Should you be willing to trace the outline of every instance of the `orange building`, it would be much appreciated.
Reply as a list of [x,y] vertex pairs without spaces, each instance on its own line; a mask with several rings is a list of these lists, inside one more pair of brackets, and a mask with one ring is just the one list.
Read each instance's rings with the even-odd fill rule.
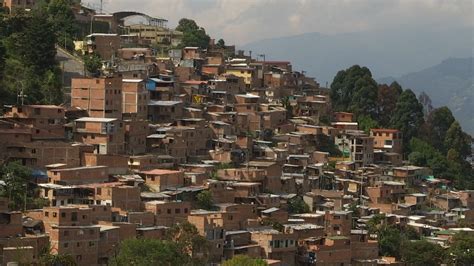
[[161,169],[155,169],[153,170],[140,172],[144,179],[146,184],[154,188],[158,191],[162,191],[169,188],[175,188],[184,186],[184,172],[180,171]]
[[87,111],[90,117],[107,118],[115,118],[122,119],[122,102],[123,98],[122,93],[122,78],[116,77],[108,78],[73,78],[71,86],[71,104],[73,107],[77,107]]
[[384,151],[397,153],[401,154],[403,151],[403,139],[402,134],[399,130],[393,129],[371,129],[370,135],[374,138],[374,149],[379,149]]

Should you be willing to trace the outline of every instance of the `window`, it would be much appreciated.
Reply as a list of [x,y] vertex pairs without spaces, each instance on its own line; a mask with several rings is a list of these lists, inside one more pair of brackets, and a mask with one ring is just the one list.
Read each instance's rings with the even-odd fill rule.
[[280,248],[280,241],[276,240],[274,242],[274,246],[272,247],[279,248]]
[[82,245],[80,244],[82,243],[78,242],[76,244],[77,247],[80,247]]
[[188,208],[185,208],[184,211],[184,213],[188,213]]
[[68,236],[69,235],[69,231],[64,231],[64,236]]
[[64,248],[68,248],[69,244],[68,243],[64,243],[63,247],[64,245]]
[[180,214],[181,210],[178,208],[175,209],[175,214]]
[[49,217],[49,212],[46,211],[45,213],[45,217]]
[[171,209],[167,209],[167,213],[170,214],[171,214]]
[[89,247],[92,247],[96,244],[92,241],[89,242]]
[[71,217],[71,221],[77,221],[77,212],[72,212]]
[[62,214],[61,212],[61,217],[64,218],[66,217],[66,213],[64,211]]

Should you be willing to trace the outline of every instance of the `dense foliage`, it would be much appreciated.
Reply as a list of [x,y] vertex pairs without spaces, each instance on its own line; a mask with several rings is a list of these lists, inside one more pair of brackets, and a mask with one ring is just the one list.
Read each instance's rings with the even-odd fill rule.
[[288,212],[291,214],[295,214],[306,213],[310,212],[310,207],[304,202],[302,198],[298,196],[288,200]]
[[407,241],[403,243],[403,247],[401,251],[401,259],[409,265],[417,266],[432,265],[440,265],[446,258],[446,253],[444,249],[440,245],[429,242],[425,240],[418,240],[416,241]]
[[174,226],[169,230],[168,234],[164,240],[152,239],[132,239],[124,240],[120,245],[118,254],[112,260],[110,265],[141,265],[145,266],[152,265],[205,265],[207,260],[208,246],[207,240],[199,234],[195,226],[187,222],[185,222]]
[[416,166],[426,166],[431,168],[435,177],[442,178],[452,181],[454,186],[460,189],[469,188],[474,188],[474,172],[466,159],[471,156],[471,136],[465,133],[448,108],[444,107],[434,109],[428,95],[422,93],[418,99],[411,89],[404,90],[398,83],[394,82],[389,85],[383,84],[377,85],[368,68],[356,65],[345,70],[339,71],[331,85],[330,94],[333,111],[349,111],[355,114],[360,129],[368,133],[373,128],[391,128],[398,129],[403,133],[404,157]]
[[196,198],[197,198],[197,203],[199,208],[207,210],[212,210],[214,206],[214,204],[211,192],[206,190],[199,193]]
[[355,65],[348,69],[339,71],[335,77],[331,85],[330,96],[332,101],[333,107],[335,111],[349,111],[355,113],[356,116],[365,115],[375,118],[376,116],[377,102],[377,84],[373,78],[371,73],[368,68]]
[[474,260],[474,236],[469,234],[461,233],[456,234],[449,242],[449,248],[445,249],[437,244],[431,243],[421,238],[417,231],[410,226],[398,228],[398,227],[386,225],[384,221],[386,216],[383,214],[379,214],[373,216],[367,223],[370,234],[378,234],[379,252],[381,256],[392,256],[397,258],[410,265],[439,265],[443,263],[450,265],[470,265]]
[[417,136],[418,131],[420,127],[423,123],[423,107],[418,101],[416,95],[409,89],[402,92],[398,99],[394,112],[390,121],[390,127],[398,129],[403,133],[403,140],[405,144],[405,151],[407,151],[407,144],[412,138]]
[[237,255],[233,257],[232,258],[232,259],[227,260],[222,263],[222,266],[264,266],[268,265],[264,260],[260,259],[255,259],[245,255]]
[[61,73],[56,57],[56,44],[60,43],[68,48],[72,48],[72,39],[76,29],[70,1],[65,0],[41,1],[31,12],[17,12],[13,15],[9,16],[0,15],[0,104],[10,104],[16,102],[18,94],[23,91],[24,103],[61,104],[63,100]]
[[90,55],[85,55],[83,59],[84,60],[84,64],[87,71],[90,75],[95,76],[98,74],[102,66],[102,61],[99,55],[95,54],[88,54]]
[[449,258],[448,263],[453,263],[457,265],[469,265],[474,263],[474,236],[470,234],[458,233],[453,238],[447,251]]
[[206,34],[206,32],[204,28],[198,26],[196,22],[192,19],[182,18],[179,22],[175,30],[183,32],[183,36],[182,40],[181,47],[198,47],[204,49],[208,48],[210,40],[210,36]]
[[26,208],[31,209],[42,208],[48,201],[37,197],[37,191],[34,190],[30,183],[30,178],[32,177],[32,173],[30,169],[22,165],[18,162],[11,162],[0,167],[0,180],[4,182],[6,186],[0,186],[0,197],[4,197],[9,199],[10,209],[15,210],[21,210]]
[[154,239],[128,239],[121,242],[120,249],[117,256],[113,258],[111,265],[135,265],[139,266],[158,265],[186,265],[190,259],[186,253],[182,253],[177,243]]

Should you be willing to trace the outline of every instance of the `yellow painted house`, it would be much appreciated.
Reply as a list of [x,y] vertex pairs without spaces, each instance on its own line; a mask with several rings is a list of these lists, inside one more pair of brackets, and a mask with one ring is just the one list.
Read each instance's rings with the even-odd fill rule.
[[225,72],[227,74],[231,74],[238,77],[242,77],[247,88],[251,88],[254,84],[255,77],[256,73],[254,68],[246,67],[239,67],[231,66],[233,67],[228,67]]

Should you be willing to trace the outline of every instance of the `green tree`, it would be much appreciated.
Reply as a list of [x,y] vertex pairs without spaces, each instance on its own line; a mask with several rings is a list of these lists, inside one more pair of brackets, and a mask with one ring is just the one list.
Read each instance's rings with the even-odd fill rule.
[[460,154],[463,159],[471,155],[471,137],[463,131],[459,123],[455,120],[450,126],[446,133],[444,141],[444,146],[449,149],[449,148],[454,149]]
[[[4,78],[4,72],[6,61],[5,63],[6,51],[2,41],[1,40],[1,34],[0,36],[0,105],[3,106],[3,102],[8,96],[7,92],[4,89],[1,83]],[[0,22],[0,27],[2,27],[1,23]],[[1,20],[2,20],[1,16],[0,19]]]
[[73,40],[74,35],[78,32],[78,28],[74,14],[72,8],[72,0],[49,0],[44,10],[45,13],[48,14],[48,19],[52,26],[56,34],[58,41],[59,45],[71,51],[72,51],[74,47]]
[[270,226],[274,229],[280,232],[283,232],[284,228],[284,226],[278,221],[273,218],[265,217],[267,218],[262,219],[260,223],[263,226]]
[[369,233],[373,234],[377,233],[380,228],[383,224],[383,222],[385,219],[385,214],[376,214],[372,217],[371,217],[367,223],[367,225]]
[[454,182],[455,187],[461,189],[474,189],[474,171],[470,163],[463,158],[462,157],[457,150],[453,149],[449,149],[447,155],[447,161],[448,165],[447,174]]
[[436,149],[428,143],[418,138],[412,138],[409,144],[409,148],[411,152],[408,157],[411,163],[418,166],[426,166],[432,168],[434,176],[441,176],[447,177],[446,172],[448,167],[448,163],[445,157]]
[[236,255],[230,259],[223,262],[221,266],[264,266],[268,265],[264,260],[260,259],[255,259],[245,255]]
[[382,127],[388,127],[390,124],[390,119],[396,108],[396,104],[400,95],[403,91],[401,87],[397,82],[393,82],[390,86],[383,84],[378,86],[377,107],[378,107],[377,112],[377,119],[379,123]]
[[330,156],[337,157],[343,156],[343,154],[334,143],[333,138],[332,140],[330,136],[323,134],[317,134],[316,137],[316,147],[317,145],[319,151],[326,152],[328,152]]
[[225,41],[223,39],[219,39],[217,42],[216,46],[219,48],[225,48]]
[[179,249],[181,253],[190,255],[192,259],[195,264],[204,264],[207,260],[209,252],[210,247],[208,241],[204,237],[200,235],[196,227],[192,224],[186,221],[175,225],[170,228],[167,233],[166,239],[173,242],[177,244]]
[[377,235],[378,233],[379,249],[379,253],[384,256],[393,256],[398,258],[400,257],[401,245],[403,238],[398,229],[392,226],[382,226],[382,228],[378,230]]
[[184,47],[190,46],[194,47],[198,47],[203,49],[207,49],[209,45],[210,37],[206,33],[204,28],[198,26],[196,22],[192,19],[182,18],[179,22],[175,30],[183,32],[183,36],[181,46]]
[[34,72],[41,76],[47,71],[57,66],[56,58],[56,50],[55,46],[56,42],[56,35],[51,23],[47,20],[47,15],[39,11],[26,16],[21,22],[25,24],[21,26],[22,30],[13,32],[6,40],[6,45],[9,56],[12,56],[16,58],[22,63],[32,68]]
[[54,70],[49,70],[45,73],[43,81],[41,85],[41,89],[43,93],[43,103],[48,104],[53,104],[60,105],[63,101],[62,83],[60,79],[61,75],[58,68]]
[[372,128],[376,128],[379,127],[379,123],[375,120],[370,117],[371,116],[362,115],[358,117],[358,121],[359,129],[363,130],[364,132],[368,134]]
[[5,66],[3,74],[2,85],[4,89],[2,100],[5,103],[14,103],[17,95],[21,89],[27,97],[25,103],[55,103],[45,99],[45,93],[51,95],[51,91],[54,90],[54,94],[58,94],[56,97],[61,99],[62,95],[60,78],[60,73],[56,59],[55,60],[56,50],[55,46],[56,40],[56,35],[50,22],[48,21],[46,13],[39,9],[29,13],[20,12],[4,20],[5,26],[1,33],[4,37],[2,42],[5,48]]
[[369,69],[365,67],[361,67],[356,64],[348,69],[339,71],[331,84],[330,93],[333,109],[336,111],[350,111],[354,112],[356,116],[363,115],[370,116],[371,118],[375,118],[377,109],[377,83],[375,82]]
[[4,79],[3,78],[3,72],[5,67],[5,63],[6,51],[2,41],[0,39],[0,80]]
[[371,76],[367,75],[362,78],[356,81],[355,85],[356,91],[354,92],[352,102],[349,109],[352,112],[356,115],[356,117],[362,116],[366,116],[375,119],[377,116],[377,85],[375,81]]
[[95,54],[91,54],[89,55],[85,55],[84,57],[84,61],[85,67],[88,73],[93,76],[97,76],[102,66],[102,61],[99,55]]
[[452,262],[456,265],[471,265],[474,261],[474,236],[469,234],[459,233],[453,237],[449,248],[447,252],[450,256],[450,262]]
[[0,180],[2,180],[7,184],[1,192],[0,190],[0,195],[9,199],[10,204],[10,208],[14,210],[22,210],[28,199],[29,193],[32,193],[28,189],[29,180],[31,176],[31,171],[17,162],[12,162],[3,166],[0,170]]
[[410,140],[417,135],[418,130],[423,122],[423,107],[418,101],[415,94],[411,90],[407,90],[403,91],[398,99],[395,110],[392,116],[390,123],[391,127],[398,129],[403,133],[403,139],[405,147],[405,152],[407,152],[407,147]]
[[430,265],[440,265],[445,260],[446,254],[444,249],[440,245],[431,243],[425,240],[421,240],[417,241],[408,241],[404,242],[401,252],[401,256],[403,261],[410,265],[419,266]]
[[154,239],[128,239],[121,242],[118,254],[112,260],[110,264],[118,266],[129,265],[145,266],[152,265],[188,265],[191,259],[187,253],[183,253],[178,244],[173,242]]
[[39,261],[39,265],[44,266],[73,266],[77,265],[77,264],[73,256],[69,254],[52,254],[52,250],[50,245],[48,245],[43,251],[42,249],[42,254],[40,254]]
[[426,122],[422,129],[423,135],[422,133],[423,139],[429,143],[435,148],[445,154],[450,147],[445,147],[444,142],[448,130],[452,124],[456,120],[452,114],[451,110],[447,107],[441,107],[434,110],[429,114]]
[[378,238],[379,250],[380,255],[385,256],[393,256],[400,259],[403,245],[406,241],[415,239],[419,239],[419,234],[414,230],[409,227],[401,230],[394,226],[385,224],[385,214],[376,214],[367,223],[369,234],[377,234]]
[[288,212],[292,214],[306,213],[310,212],[310,208],[304,201],[300,195],[289,200],[288,201]]
[[200,209],[201,208],[207,210],[211,210],[214,208],[214,204],[211,192],[207,190],[203,191],[201,191],[197,196],[197,203]]

